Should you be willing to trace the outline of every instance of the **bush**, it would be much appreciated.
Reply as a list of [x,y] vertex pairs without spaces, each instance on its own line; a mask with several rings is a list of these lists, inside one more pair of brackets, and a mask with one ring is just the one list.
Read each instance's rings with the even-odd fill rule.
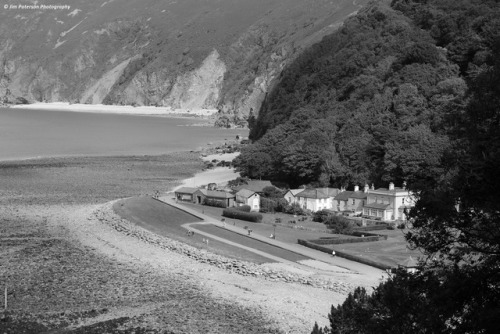
[[313,215],[313,221],[318,222],[324,223],[329,218],[327,217],[331,215],[331,213],[326,210],[319,210],[321,211],[316,211]]
[[244,212],[249,212],[251,211],[251,207],[248,205],[240,205],[242,206],[238,206],[234,208],[234,209]]
[[236,209],[232,208],[228,209],[224,209],[223,212],[222,216],[229,218],[231,218],[243,220],[253,222],[261,222],[263,218],[263,217],[260,213],[246,212],[240,211]]
[[260,204],[261,212],[284,212],[285,207],[288,206],[288,202],[283,198],[271,198],[261,197],[260,200]]
[[330,229],[335,233],[343,234],[347,234],[351,232],[352,230],[352,225],[349,219],[346,219],[346,218],[342,216],[338,216],[330,215],[325,222],[325,223],[328,227]]
[[277,204],[274,200],[269,198],[261,197],[260,200],[260,212],[266,213],[267,212],[274,212],[277,206]]
[[295,203],[290,204],[292,205],[288,205],[283,208],[283,212],[288,214],[299,215],[305,215],[305,211],[301,208],[299,204]]

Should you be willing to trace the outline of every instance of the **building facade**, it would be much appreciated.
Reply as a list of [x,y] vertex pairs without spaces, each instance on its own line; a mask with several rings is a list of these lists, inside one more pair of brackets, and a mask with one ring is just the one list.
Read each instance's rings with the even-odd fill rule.
[[406,220],[406,212],[414,206],[415,202],[414,196],[404,187],[395,187],[391,181],[388,188],[379,188],[375,190],[369,190],[366,203],[363,209],[363,215],[388,221],[401,220]]
[[250,206],[251,210],[252,211],[256,211],[256,212],[260,211],[260,195],[255,192],[252,191],[247,189],[242,189],[235,194],[236,198],[236,205],[240,206],[242,205],[246,205]]

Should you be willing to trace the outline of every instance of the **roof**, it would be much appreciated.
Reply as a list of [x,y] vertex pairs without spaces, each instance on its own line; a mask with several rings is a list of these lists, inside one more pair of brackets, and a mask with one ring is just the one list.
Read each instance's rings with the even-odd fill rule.
[[353,191],[344,191],[339,193],[333,198],[340,201],[341,200],[346,201],[350,198],[349,197],[352,192]]
[[290,189],[286,192],[288,193],[289,192],[293,195],[291,196],[295,196],[299,193],[305,190],[303,189]]
[[224,198],[222,199],[234,198],[235,196],[234,194],[228,193],[224,191],[220,191],[203,189],[199,189],[206,197],[217,198]]
[[353,191],[352,194],[349,195],[349,198],[360,199],[366,199],[368,195],[368,194],[363,191]]
[[363,207],[369,208],[385,210],[389,208],[390,206],[390,204],[376,203],[368,203],[370,204],[365,204],[365,206]]
[[399,192],[410,192],[407,189],[399,187],[394,187],[393,191],[387,188],[378,188],[374,190],[370,190],[370,192],[374,192],[373,191],[377,192],[381,192],[393,194]]
[[198,188],[186,187],[182,187],[176,190],[175,189],[175,193],[181,193],[192,194],[198,190]]
[[368,194],[363,191],[344,191],[337,194],[334,199],[336,200],[340,200],[347,201],[347,200],[352,198],[357,199],[366,199]]
[[241,185],[235,188],[235,190],[240,191],[238,190],[245,189],[250,190],[256,192],[263,192],[263,189],[267,187],[273,187],[273,186],[270,181],[266,180],[249,180],[246,185]]
[[329,197],[333,197],[337,195],[340,191],[340,189],[336,188],[316,188],[321,191],[326,195]]
[[256,192],[246,189],[240,189],[236,194],[236,196],[241,196],[247,198],[248,198],[256,194]]
[[311,198],[316,199],[321,199],[330,197],[328,196],[321,191],[317,189],[306,189],[296,195],[296,197]]

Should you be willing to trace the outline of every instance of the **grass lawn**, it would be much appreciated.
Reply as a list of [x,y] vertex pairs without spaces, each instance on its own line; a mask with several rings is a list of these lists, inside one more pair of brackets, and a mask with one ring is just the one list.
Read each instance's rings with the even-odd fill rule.
[[[294,218],[293,215],[289,215],[280,213],[278,214],[263,214],[264,218],[262,223],[255,223],[237,219],[229,218],[225,218],[226,223],[243,228],[246,226],[253,231],[253,233],[268,237],[272,234],[276,234],[276,239],[288,243],[296,244],[298,239],[317,239],[321,237],[331,236],[338,236],[335,234],[328,234],[316,231],[308,231],[297,228],[301,226],[305,228],[314,228],[320,230],[325,230],[325,225],[320,223],[310,221],[304,222],[299,222],[298,217]],[[185,206],[209,216],[217,220],[222,219],[222,208],[213,207],[187,203],[181,203]],[[282,217],[283,224],[276,224],[276,229],[274,226],[275,217]],[[298,224],[287,224],[288,220],[296,220]]]
[[417,250],[411,250],[407,248],[408,243],[406,241],[404,237],[403,231],[397,229],[395,230],[381,230],[373,231],[373,233],[387,235],[389,239],[385,240],[372,242],[354,243],[335,245],[331,245],[331,248],[340,251],[345,252],[360,257],[368,259],[391,266],[395,266],[405,260],[411,255],[415,259],[423,255]]
[[116,213],[122,217],[146,229],[159,235],[165,236],[175,240],[180,241],[200,249],[206,249],[211,252],[231,258],[246,261],[257,263],[268,263],[273,261],[249,251],[211,239],[208,246],[203,243],[203,236],[195,234],[194,236],[188,237],[185,229],[181,225],[194,222],[201,222],[198,218],[181,210],[148,197],[135,197],[119,201],[113,207]]
[[[323,246],[330,247],[335,250],[342,251],[363,258],[367,258],[374,261],[391,266],[395,266],[409,257],[417,258],[422,255],[419,251],[412,251],[407,248],[407,243],[401,230],[398,229],[394,230],[383,230],[371,231],[374,233],[387,235],[389,239],[381,241],[343,244],[339,245]],[[275,233],[278,240],[290,243],[297,243],[298,238],[307,240],[316,239],[323,237],[343,237],[342,235],[330,234],[302,230],[296,227],[302,226],[309,229],[322,230],[326,229],[324,224],[313,222],[310,217],[305,221],[299,221],[297,217],[281,213],[273,214],[263,214],[263,223],[254,223],[236,219],[226,218],[226,223],[241,227],[248,226],[253,232],[263,236],[269,236],[274,233],[274,223],[276,217],[282,217],[282,224],[277,224]],[[182,204],[192,209],[203,213],[218,220],[222,218],[222,208],[203,206],[195,204],[184,203]],[[288,220],[295,220],[297,224],[288,224]],[[285,226],[294,226],[297,228],[290,228]]]
[[197,229],[232,241],[245,246],[253,248],[290,261],[299,261],[309,259],[309,258],[299,254],[277,247],[255,239],[236,233],[214,225],[196,225],[192,227]]

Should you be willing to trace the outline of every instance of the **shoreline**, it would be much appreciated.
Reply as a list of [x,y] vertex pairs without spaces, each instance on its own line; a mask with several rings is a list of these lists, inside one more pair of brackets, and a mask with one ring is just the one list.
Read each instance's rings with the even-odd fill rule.
[[133,106],[93,104],[72,104],[68,102],[51,102],[49,103],[38,102],[30,104],[22,104],[6,106],[6,108],[13,109],[45,110],[49,110],[71,112],[79,112],[105,114],[138,115],[136,116],[156,116],[187,117],[203,117],[208,118],[213,116],[219,111],[216,109],[173,109],[169,107],[141,106]]

